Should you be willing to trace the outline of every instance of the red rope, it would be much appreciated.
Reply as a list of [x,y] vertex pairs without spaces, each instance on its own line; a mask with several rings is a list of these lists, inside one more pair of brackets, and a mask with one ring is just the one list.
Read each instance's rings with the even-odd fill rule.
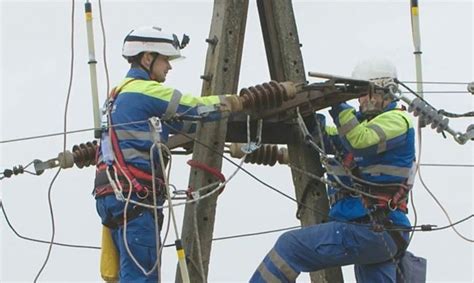
[[[211,167],[203,163],[202,163],[192,159],[187,161],[188,165],[194,168],[200,169],[214,176],[222,182],[225,182],[226,180],[225,176],[217,169],[213,167]],[[189,187],[187,193],[189,198],[192,198],[191,193],[193,190],[193,188]],[[219,191],[219,196],[223,191],[225,186],[223,186]]]

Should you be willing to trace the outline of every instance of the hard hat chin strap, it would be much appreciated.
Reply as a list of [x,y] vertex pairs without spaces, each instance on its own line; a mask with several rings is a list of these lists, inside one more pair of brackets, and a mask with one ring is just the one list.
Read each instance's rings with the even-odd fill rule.
[[152,77],[152,73],[155,62],[159,55],[159,54],[154,52],[150,54],[152,54],[153,58],[150,64],[149,68],[148,68],[142,64],[141,59],[139,64],[142,69],[147,73],[150,79],[154,79]]

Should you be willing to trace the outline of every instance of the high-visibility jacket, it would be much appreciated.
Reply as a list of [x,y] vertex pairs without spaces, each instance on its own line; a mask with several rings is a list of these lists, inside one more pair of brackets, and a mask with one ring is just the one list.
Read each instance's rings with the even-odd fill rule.
[[[329,111],[337,128],[326,128],[330,139],[335,140],[334,144],[342,146],[344,158],[349,153],[353,155],[353,161],[359,173],[359,177],[367,181],[380,184],[393,183],[404,184],[411,178],[414,173],[415,147],[413,123],[405,111],[395,109],[397,103],[393,102],[386,107],[382,113],[369,120],[365,119],[348,104],[342,103],[334,107]],[[367,210],[360,198],[348,197],[338,202],[331,208],[330,215],[339,219],[350,220],[367,215]],[[345,170],[335,165],[329,167],[328,174],[338,175],[348,185],[352,185],[346,175]],[[409,221],[401,211],[397,210],[390,215],[395,224],[404,225],[409,225]]]
[[[224,99],[225,95],[198,97],[188,94],[183,94],[178,90],[149,79],[148,75],[144,70],[131,68],[126,77],[117,87],[120,91],[117,96],[111,111],[111,119],[114,125],[142,121],[146,122],[119,126],[114,128],[125,163],[148,173],[151,171],[150,149],[154,140],[150,132],[150,127],[146,120],[153,116],[162,119],[173,117],[176,113],[199,117],[206,121],[211,121],[221,119],[221,112],[212,110]],[[173,129],[162,123],[161,142],[167,142],[170,133],[177,133],[172,129],[189,133],[195,131],[196,127],[195,122],[189,121],[167,121]],[[200,115],[202,109],[208,107],[207,115]],[[158,154],[154,154],[156,159],[154,164],[158,164]]]

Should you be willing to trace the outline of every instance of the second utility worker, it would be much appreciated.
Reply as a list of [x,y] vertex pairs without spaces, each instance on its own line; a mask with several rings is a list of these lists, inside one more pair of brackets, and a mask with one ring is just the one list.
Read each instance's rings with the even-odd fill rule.
[[[407,193],[411,187],[414,173],[415,148],[413,123],[404,110],[396,108],[396,103],[388,92],[389,87],[396,87],[394,80],[397,76],[395,67],[387,60],[368,60],[356,66],[352,75],[353,79],[370,80],[374,85],[374,89],[366,96],[359,98],[360,112],[345,102],[334,106],[329,112],[336,127],[323,127],[320,131],[326,131],[324,140],[325,150],[337,157],[326,164],[328,176],[341,184],[336,188],[329,188],[331,207],[329,214],[330,222],[315,225],[283,233],[254,273],[250,282],[294,282],[301,272],[311,272],[333,267],[354,264],[357,282],[396,282],[398,276],[403,278],[397,261],[406,253],[408,232],[390,231],[385,228],[410,228],[406,204]],[[324,125],[324,116],[317,114],[317,124]],[[350,187],[356,189],[363,194],[358,194],[348,189]],[[374,224],[384,228],[374,230]]]

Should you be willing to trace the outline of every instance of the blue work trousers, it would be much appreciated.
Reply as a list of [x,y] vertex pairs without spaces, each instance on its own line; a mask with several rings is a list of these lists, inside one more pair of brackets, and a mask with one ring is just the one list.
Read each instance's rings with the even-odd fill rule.
[[[151,270],[157,260],[156,241],[155,222],[152,209],[144,209],[137,217],[127,221],[126,238],[130,250],[133,255],[146,271]],[[120,258],[120,282],[158,282],[158,268],[155,269],[154,272],[147,276],[142,272],[132,259],[126,249],[125,244],[125,240],[123,232],[124,227],[122,225],[115,229],[111,229],[112,237]],[[98,213],[102,219],[102,223],[107,223],[111,218],[123,216],[124,207],[125,203],[116,199],[114,195],[97,198],[96,205]],[[131,210],[134,204],[130,203],[127,208]],[[133,196],[132,199],[139,199]],[[162,215],[160,210],[159,215]]]
[[294,282],[301,272],[310,272],[328,268],[355,264],[356,281],[365,283],[372,282],[382,283],[387,282],[396,282],[397,268],[396,262],[390,259],[397,253],[397,247],[390,235],[386,232],[374,232],[367,226],[335,222],[329,222],[287,232],[281,235],[272,249],[266,256],[249,281],[253,283],[262,282]]

